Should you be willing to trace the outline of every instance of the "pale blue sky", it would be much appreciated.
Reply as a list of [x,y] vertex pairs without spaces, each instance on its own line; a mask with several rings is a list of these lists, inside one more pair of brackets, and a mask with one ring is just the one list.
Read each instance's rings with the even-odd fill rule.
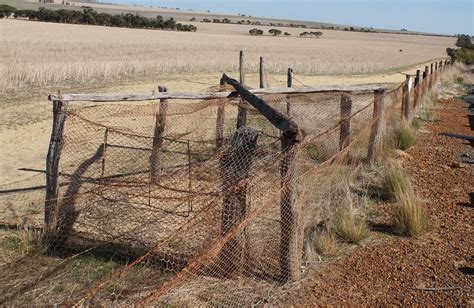
[[390,29],[398,29],[405,28],[416,31],[450,34],[464,33],[474,35],[474,0],[109,0],[101,2],[107,2],[148,5],[186,9],[210,10],[214,12],[240,13],[249,15],[326,22],[350,25]]

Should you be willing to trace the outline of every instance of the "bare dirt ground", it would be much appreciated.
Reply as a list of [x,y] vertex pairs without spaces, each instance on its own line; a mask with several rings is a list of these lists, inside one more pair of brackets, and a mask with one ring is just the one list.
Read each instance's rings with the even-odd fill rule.
[[[419,239],[409,239],[396,236],[384,222],[379,225],[375,241],[354,250],[350,254],[335,261],[311,279],[305,287],[286,302],[297,306],[304,305],[350,304],[374,306],[399,305],[427,305],[470,306],[474,304],[472,291],[473,283],[474,253],[473,223],[474,219],[473,206],[469,199],[469,193],[473,193],[474,181],[472,166],[457,164],[464,156],[473,155],[473,147],[466,141],[440,136],[440,133],[446,131],[457,134],[472,135],[472,129],[469,124],[466,105],[457,99],[439,100],[440,109],[436,112],[440,121],[426,124],[420,134],[418,145],[408,153],[414,158],[405,162],[404,166],[412,176],[412,181],[417,193],[424,202],[426,211],[432,223],[432,231]],[[384,211],[392,210],[389,206]]]

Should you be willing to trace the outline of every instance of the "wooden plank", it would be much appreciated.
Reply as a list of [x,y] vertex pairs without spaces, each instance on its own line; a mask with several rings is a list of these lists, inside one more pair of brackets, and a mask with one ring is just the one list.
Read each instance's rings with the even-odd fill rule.
[[[150,162],[150,177],[151,183],[159,183],[160,167],[159,159],[160,153],[163,143],[163,139],[165,132],[166,121],[168,106],[168,101],[165,99],[161,99],[159,105],[159,110],[155,117],[155,127],[154,132],[152,152],[149,160]],[[158,89],[160,93],[167,92],[167,88],[159,85]]]
[[277,128],[281,130],[288,138],[297,138],[298,133],[299,133],[297,124],[281,113],[273,108],[268,104],[264,101],[244,88],[237,80],[229,78],[225,73],[222,78],[226,83],[234,87],[235,90],[248,102],[255,108]]
[[44,218],[46,227],[50,232],[55,233],[56,229],[56,219],[53,218],[54,214],[57,210],[58,205],[59,181],[59,168],[60,158],[64,140],[63,136],[65,123],[66,122],[68,107],[68,101],[56,100],[53,103],[53,124],[47,157],[46,166],[46,186],[45,209]]
[[379,150],[380,141],[381,137],[385,106],[384,105],[385,91],[382,89],[375,91],[374,103],[373,116],[373,120],[371,129],[371,133],[369,141],[368,158],[369,163],[372,164],[376,162]]
[[[220,163],[220,178],[222,189],[224,195],[222,209],[222,214],[221,233],[223,237],[244,220],[247,213],[246,202],[247,204],[247,183],[245,183],[249,176],[251,166],[258,139],[258,132],[248,127],[242,127],[235,132],[230,141],[229,147],[225,153],[221,156]],[[219,257],[218,266],[223,276],[229,277],[237,271],[243,270],[245,250],[245,236],[244,231],[230,239],[223,247],[220,252]]]
[[[168,93],[146,94],[122,94],[106,95],[84,94],[63,94],[62,99],[69,102],[94,102],[98,103],[119,102],[137,102],[162,99],[191,100],[207,100],[227,98],[232,98],[236,96],[237,92],[219,92],[215,93]],[[383,84],[376,84],[354,85],[349,86],[341,85],[335,85],[311,87],[291,88],[276,88],[250,89],[249,92],[255,95],[276,94],[305,94],[329,92],[335,92],[358,93],[362,94],[367,93],[373,93],[375,89],[383,88],[387,90],[394,87],[394,83],[385,83]],[[49,101],[59,100],[59,95],[52,94],[47,97]]]

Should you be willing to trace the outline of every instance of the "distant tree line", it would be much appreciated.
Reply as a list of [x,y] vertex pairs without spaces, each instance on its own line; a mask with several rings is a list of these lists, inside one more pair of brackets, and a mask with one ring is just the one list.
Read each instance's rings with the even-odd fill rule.
[[168,30],[187,31],[194,32],[197,30],[197,26],[177,23],[173,18],[165,19],[159,15],[155,18],[149,18],[130,13],[124,14],[117,14],[99,13],[95,11],[90,7],[86,6],[82,6],[80,11],[60,9],[61,10],[50,10],[42,7],[37,10],[18,10],[15,8],[9,9],[8,13],[4,12],[9,8],[2,8],[0,5],[0,16],[7,17],[13,13],[15,18],[25,18],[36,21],[62,23],[106,26],[115,27]]
[[322,36],[323,34],[323,32],[315,31],[317,32],[310,31],[312,32],[304,32],[300,34],[300,37],[309,38],[318,38]]

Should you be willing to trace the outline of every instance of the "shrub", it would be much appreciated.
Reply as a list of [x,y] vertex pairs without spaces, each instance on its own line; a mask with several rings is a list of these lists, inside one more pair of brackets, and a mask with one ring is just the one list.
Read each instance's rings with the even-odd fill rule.
[[397,194],[398,203],[393,217],[393,224],[398,233],[410,237],[418,237],[424,233],[429,230],[430,226],[429,221],[423,210],[420,202],[412,193],[404,191],[398,191]]
[[278,29],[270,29],[268,32],[274,36],[278,36],[281,35],[282,31]]
[[350,243],[357,243],[369,236],[369,229],[367,224],[364,218],[357,214],[355,210],[352,206],[352,204],[348,204],[350,205],[345,206],[338,211],[335,217],[334,226],[334,230],[337,236],[341,238],[341,239]]
[[396,148],[404,151],[412,147],[416,144],[416,137],[413,131],[409,128],[395,128],[393,132],[394,144]]
[[259,29],[253,28],[255,29],[251,29],[249,32],[250,35],[255,36],[259,36],[263,35],[264,31]]
[[315,236],[313,243],[316,250],[320,255],[327,257],[337,256],[340,252],[341,251],[339,243],[336,237],[333,233],[329,232],[325,232]]

